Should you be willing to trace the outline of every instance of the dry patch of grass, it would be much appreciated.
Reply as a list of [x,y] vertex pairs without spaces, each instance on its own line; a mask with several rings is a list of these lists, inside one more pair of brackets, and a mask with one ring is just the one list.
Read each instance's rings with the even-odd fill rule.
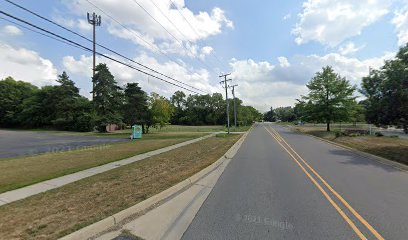
[[335,139],[334,141],[353,148],[379,156],[408,165],[408,140],[404,139],[389,137],[362,136],[361,136],[357,137],[340,137]]
[[100,174],[79,181],[68,185],[9,204],[0,207],[0,239],[55,239],[88,225],[136,204],[166,189],[191,176],[219,159],[238,139],[241,135],[235,135],[227,138],[213,137],[137,162]]
[[322,138],[345,145],[352,148],[365,152],[379,156],[391,160],[406,164],[408,165],[408,140],[406,139],[391,137],[360,136],[350,137],[346,136],[336,137],[335,132],[327,132],[323,130],[318,128],[308,127],[300,128],[302,127],[296,127],[295,130]]
[[0,160],[0,193],[64,175],[122,159],[182,142],[198,137],[203,136],[203,134],[191,133],[167,133],[165,134],[153,134],[141,140],[135,140],[127,142],[99,145],[86,147],[82,149],[52,153],[47,153],[39,155],[20,157]]
[[334,140],[336,137],[335,132],[328,132],[324,129],[317,127],[294,127],[295,130],[300,132],[305,133],[312,135],[329,140]]

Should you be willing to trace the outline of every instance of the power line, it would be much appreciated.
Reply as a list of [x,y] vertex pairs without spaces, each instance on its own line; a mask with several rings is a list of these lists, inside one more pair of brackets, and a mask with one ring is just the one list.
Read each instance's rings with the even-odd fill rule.
[[225,85],[226,101],[226,106],[227,124],[228,134],[230,134],[230,126],[229,109],[228,91],[228,81],[232,81],[232,79],[227,79],[227,76],[232,74],[230,73],[226,73],[228,74],[223,74],[218,77],[223,78],[225,79],[221,81],[220,80],[220,84],[224,84]]
[[[96,43],[96,45],[102,48],[123,58],[134,63],[147,69],[153,72],[162,76],[189,87],[202,92],[207,93],[207,92],[190,85],[183,82],[175,79],[165,74],[164,74],[136,61],[117,52],[100,44]],[[7,2],[13,5],[38,17],[71,33],[77,36],[90,42],[94,42],[92,40],[82,35],[51,20],[20,5],[9,0],[4,0]],[[105,12],[100,9],[105,15],[107,15]],[[96,6],[88,1],[91,4],[96,7]],[[146,43],[148,43],[147,40]]]
[[4,17],[0,17],[0,19],[1,19],[8,22],[20,27],[28,30],[33,32],[47,37],[63,43],[71,46],[74,47],[84,50],[84,49],[70,43],[54,37],[43,33],[34,29],[32,29],[16,22],[5,18]]
[[[194,53],[190,50],[192,49],[187,48],[183,43],[183,42],[176,37],[165,27],[152,15],[140,4],[136,1],[138,0],[133,0],[133,2],[134,2],[145,12],[157,23],[171,36],[185,49],[191,53],[194,57]],[[199,61],[209,69],[215,73],[216,75],[217,73],[213,71],[211,67],[199,58],[196,59]]]
[[[52,32],[33,24],[12,15],[4,12],[0,10],[0,14],[2,14],[21,22],[25,24],[40,30],[58,38],[59,38],[74,45],[87,51],[92,52],[93,50],[78,43],[74,41],[68,39],[57,34]],[[133,69],[137,71],[165,82],[167,83],[197,94],[199,94],[199,93],[195,91],[166,80],[159,77],[151,74],[140,69],[136,67],[113,58],[104,54],[97,52],[95,53],[103,57],[118,63]],[[46,36],[48,35],[43,35]]]
[[195,32],[198,37],[200,36],[198,32],[196,30],[184,15],[183,13],[182,15],[182,13],[173,1],[174,0],[170,0],[171,4],[177,9],[180,14],[185,20],[193,31]]
[[[195,45],[189,40],[188,39],[188,38],[175,24],[159,7],[159,6],[156,5],[153,0],[150,0],[150,1],[159,11],[172,25],[191,45]],[[216,57],[215,55],[212,56]],[[219,62],[222,64],[224,63]],[[198,37],[200,36],[198,35],[197,35]],[[219,60],[218,57],[217,60]]]
[[[105,11],[88,0],[86,0],[89,4],[96,8],[100,11],[106,15],[106,16],[114,21],[122,27],[132,33],[151,47],[158,48],[159,52],[178,65],[182,67],[177,61],[169,56],[159,48],[156,46],[151,44],[138,35],[136,32],[128,28]],[[125,58],[127,58],[126,59],[144,67],[162,76],[164,76],[174,81],[178,82],[205,93],[209,93],[204,91],[187,84],[168,76],[160,73],[142,64],[138,63],[133,60],[123,56],[120,56]],[[98,44],[97,45],[99,46],[103,48],[105,48],[104,47]],[[117,55],[119,53],[113,52]]]
[[[200,38],[200,35],[193,26],[190,22],[180,10],[174,2],[173,0],[170,0],[172,6],[173,4],[174,8],[176,8],[179,13],[184,19],[188,24],[193,31],[194,31],[198,38],[199,36]],[[216,56],[215,52],[212,56],[222,65],[225,64]]]

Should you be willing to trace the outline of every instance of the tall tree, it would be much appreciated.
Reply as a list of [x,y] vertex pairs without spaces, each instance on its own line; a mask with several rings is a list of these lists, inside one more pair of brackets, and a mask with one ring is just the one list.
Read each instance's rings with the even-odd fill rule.
[[113,123],[116,124],[120,124],[122,119],[121,112],[123,101],[123,96],[121,88],[117,84],[113,76],[106,65],[101,63],[96,66],[96,73],[92,80],[95,85],[94,92],[95,98],[94,96],[93,102],[94,108],[98,117],[97,122],[99,132],[100,131],[106,131],[106,126]]
[[[87,101],[84,99],[78,100],[83,97],[79,95],[79,88],[76,87],[74,82],[70,79],[65,71],[60,75],[58,75],[58,79],[56,81],[60,84],[56,86],[52,86],[52,92],[49,96],[53,98],[49,100],[52,109],[55,114],[52,121],[53,125],[59,129],[66,130],[73,130],[75,123],[77,117],[79,113],[83,111],[77,107],[82,106],[83,102],[78,105],[76,101]],[[88,105],[88,109],[84,109],[87,111],[90,110]]]
[[148,110],[147,95],[138,85],[138,83],[128,83],[125,88],[124,93],[124,122],[130,125],[137,124],[141,124],[144,130],[145,129],[145,125],[148,121],[149,116],[148,115]]
[[150,109],[151,115],[153,122],[153,126],[161,128],[168,124],[169,124],[173,110],[173,108],[169,100],[164,97],[159,95],[159,94],[152,92],[150,98]]
[[285,122],[292,122],[296,120],[296,116],[292,107],[288,106],[289,107],[279,107],[275,109],[276,117],[277,119],[282,121]]
[[330,131],[330,124],[334,121],[339,121],[348,120],[350,116],[348,111],[355,103],[355,98],[353,94],[356,88],[355,86],[351,86],[349,82],[338,74],[336,74],[330,66],[325,66],[322,71],[317,73],[307,85],[309,92],[307,96],[302,96],[302,101],[308,105],[306,107],[309,114],[316,120],[325,122],[327,127],[327,131]]
[[401,125],[408,134],[408,52],[408,44],[401,48],[394,59],[386,61],[384,66],[379,70],[370,71],[369,76],[363,78],[361,92],[368,98],[364,101],[364,105],[366,108],[366,118],[368,122],[380,125]]
[[172,96],[170,99],[170,101],[172,104],[174,108],[174,114],[172,115],[171,122],[173,124],[182,124],[183,122],[183,118],[185,114],[186,102],[186,96],[184,92],[180,91],[176,91]]
[[275,122],[276,120],[276,114],[273,108],[271,107],[269,111],[265,113],[264,112],[263,119],[264,120],[270,122]]
[[14,80],[12,77],[8,77],[0,81],[0,126],[5,127],[14,127],[20,125],[19,120],[18,122],[19,115],[23,109],[22,104],[24,100],[34,95],[38,88],[31,84],[26,82]]

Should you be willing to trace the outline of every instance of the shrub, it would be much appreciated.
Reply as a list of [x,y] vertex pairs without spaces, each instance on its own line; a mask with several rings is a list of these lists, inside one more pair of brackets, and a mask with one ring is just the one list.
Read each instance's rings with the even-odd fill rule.
[[375,132],[375,136],[380,137],[384,136],[383,133],[379,132]]
[[358,129],[347,129],[344,131],[344,135],[352,137],[366,135],[370,134],[368,130]]

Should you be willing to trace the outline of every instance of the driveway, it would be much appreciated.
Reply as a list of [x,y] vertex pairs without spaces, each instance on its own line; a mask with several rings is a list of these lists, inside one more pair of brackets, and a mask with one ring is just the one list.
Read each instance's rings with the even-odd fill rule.
[[52,133],[25,131],[18,131],[0,130],[0,159],[5,158],[36,154],[48,152],[54,152],[78,149],[91,146],[110,143],[127,141],[127,139],[111,138],[91,136],[76,136]]

